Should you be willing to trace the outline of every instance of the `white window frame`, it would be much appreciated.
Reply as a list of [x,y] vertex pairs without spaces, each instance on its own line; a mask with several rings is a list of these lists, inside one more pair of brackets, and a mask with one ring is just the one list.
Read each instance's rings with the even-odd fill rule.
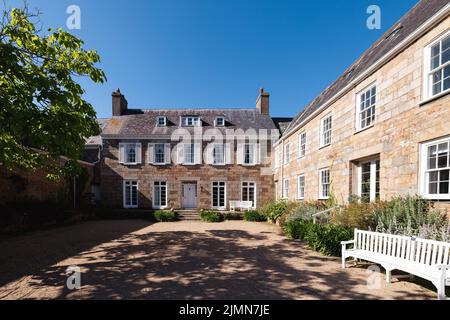
[[[225,144],[218,143],[214,143],[211,150],[212,164],[213,165],[225,165],[226,161],[225,159],[226,157],[226,148]],[[215,154],[216,147],[221,147],[222,149],[222,161],[216,161],[216,156],[215,158],[216,152]]]
[[290,179],[287,178],[283,179],[282,188],[282,198],[285,199],[289,199],[289,180]]
[[[324,168],[319,170],[319,199],[324,200],[329,199],[331,192],[331,173],[329,168]],[[325,172],[328,171],[328,184],[327,182],[328,188],[328,194],[327,196],[323,195],[324,189],[324,185],[322,182],[322,176],[323,172]]]
[[[166,144],[164,143],[155,143],[154,146],[154,164],[158,165],[165,164],[166,164]],[[158,161],[157,160],[157,147],[162,145],[163,149],[163,155],[162,153],[163,160],[162,162]]]
[[[254,193],[254,197],[253,206],[252,208],[256,208],[257,204],[257,185],[255,181],[241,181],[241,201],[246,201],[242,199],[244,198],[244,193],[243,191],[244,187],[244,183],[251,184],[253,184]],[[250,188],[250,186],[247,186],[247,188]]]
[[[364,130],[373,127],[377,119],[377,87],[376,83],[373,83],[367,87],[359,92],[358,92],[356,100],[356,107],[355,111],[356,117],[356,125],[355,123],[356,132]],[[361,110],[362,96],[368,93],[370,94],[370,98],[369,105],[365,105],[365,109]],[[371,118],[371,122],[368,126],[366,121],[364,127],[362,124],[364,115],[364,120],[368,119],[367,114],[368,109],[372,112]],[[375,96],[372,96],[372,90],[375,89]],[[372,97],[375,100],[372,104]],[[366,97],[364,101],[367,101]]]
[[[418,190],[420,195],[427,199],[434,200],[450,200],[450,189],[448,194],[430,194],[428,191],[428,187],[429,185],[427,177],[427,172],[443,170],[450,169],[450,165],[448,162],[446,168],[438,168],[436,164],[436,169],[427,169],[428,159],[428,148],[434,145],[438,146],[440,144],[447,142],[450,144],[450,135],[444,138],[440,138],[424,143],[420,144],[420,155],[419,166],[420,170],[419,175],[419,186]],[[450,162],[450,155],[446,161]],[[438,154],[436,151],[436,156],[438,159]]]
[[[216,116],[214,123],[215,127],[224,127],[225,125],[225,117],[221,116],[217,117]],[[220,121],[223,123],[219,124],[219,121],[217,120],[222,120]]]
[[[226,210],[227,204],[227,182],[225,181],[212,181],[211,184],[211,206],[213,209],[222,210]],[[224,187],[224,206],[214,206],[214,200],[213,202],[214,193],[214,189],[217,188],[218,188],[219,192],[218,197],[217,203],[220,204],[220,197],[219,199],[220,192],[220,188]],[[219,185],[220,186],[216,186],[213,184],[222,184],[223,182],[223,186]]]
[[[153,193],[152,204],[154,209],[164,209],[168,207],[168,185],[167,181],[161,180],[156,180],[158,181],[153,181],[152,185]],[[159,189],[160,191],[160,197],[163,193],[161,191],[164,186],[165,190],[165,205],[162,205],[161,202],[161,196],[159,200],[159,205],[155,205],[156,201],[156,190]],[[156,187],[156,183],[159,183],[158,187],[157,185]],[[163,183],[166,185],[161,185],[161,183]]]
[[[183,149],[183,165],[195,165],[195,143],[185,143]],[[191,160],[192,158],[192,163],[190,160],[188,163],[187,159],[188,161],[186,154],[187,156],[187,147],[189,147],[190,151],[191,158],[188,159]]]
[[[306,184],[306,178],[305,174],[301,174],[297,176],[297,199],[302,200],[304,200],[305,196]],[[303,180],[303,183],[301,183],[301,180]]]
[[[320,119],[320,148],[322,148],[331,145],[332,141],[332,126],[333,128],[332,121],[332,114],[330,113]],[[329,118],[330,120],[330,128],[327,130],[326,131],[324,127],[325,123]],[[326,142],[325,139],[325,135],[326,135],[329,134],[329,142]]]
[[376,201],[376,162],[381,160],[377,158],[373,159],[364,161],[360,161],[357,166],[357,193],[358,197],[362,198],[362,168],[363,164],[370,163],[370,190],[369,201],[371,202]]
[[[156,119],[156,123],[157,127],[163,127],[167,126],[167,117],[165,116],[158,116]],[[163,120],[163,122],[161,125],[160,120]]]
[[[139,181],[137,180],[128,179],[123,181],[123,207],[127,209],[136,208],[138,208],[139,204]],[[131,184],[130,187],[131,188],[135,187],[133,186],[134,182],[135,183],[136,193],[136,204],[132,203],[128,204],[126,203],[127,195],[126,196],[127,190],[127,184]],[[130,202],[132,202],[132,193],[130,196]],[[130,191],[132,192],[132,188]]]
[[[444,79],[442,77],[444,68],[450,66],[450,61],[445,62],[447,63],[442,64],[442,44],[443,40],[450,36],[450,31],[448,31],[434,41],[432,43],[425,47],[424,51],[423,86],[423,93],[425,101],[437,97],[445,95],[450,92],[450,88],[444,90],[443,87],[444,83]],[[440,44],[440,57],[439,66],[432,70],[431,69],[431,59],[432,49],[436,44]],[[433,83],[432,79],[433,75],[438,72],[441,72],[441,91],[435,94],[432,93],[433,87]]]
[[201,126],[201,121],[200,117],[196,116],[181,116],[180,123],[181,121],[181,126],[186,127],[197,127]]
[[[122,142],[120,143],[119,144],[119,162],[125,165],[137,165],[142,163],[141,155],[142,151],[142,148],[141,143],[133,142]],[[128,159],[128,151],[129,146],[134,146],[135,157],[135,161],[133,162],[129,162]],[[122,147],[123,149],[123,154],[122,151]]]
[[[243,165],[247,166],[251,166],[256,164],[256,158],[255,160],[257,144],[255,143],[244,143],[243,146],[243,159],[242,161]],[[248,156],[249,161],[247,163],[246,159],[247,160],[246,154],[248,149],[248,153],[249,157]]]
[[289,164],[290,160],[290,143],[286,143],[284,146],[284,151],[283,164],[285,165]]
[[305,157],[306,153],[306,133],[305,131],[301,133],[298,138],[298,158],[302,158]]
[[274,168],[279,168],[280,166],[280,161],[281,159],[280,154],[280,150],[279,146],[278,146],[273,149],[274,151]]

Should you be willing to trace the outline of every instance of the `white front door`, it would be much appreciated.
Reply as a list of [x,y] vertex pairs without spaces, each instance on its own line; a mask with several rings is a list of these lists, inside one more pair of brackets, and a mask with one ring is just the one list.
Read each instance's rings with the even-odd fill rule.
[[185,183],[183,184],[182,193],[182,204],[183,208],[187,208],[189,209],[198,207],[197,206],[197,185],[194,183]]

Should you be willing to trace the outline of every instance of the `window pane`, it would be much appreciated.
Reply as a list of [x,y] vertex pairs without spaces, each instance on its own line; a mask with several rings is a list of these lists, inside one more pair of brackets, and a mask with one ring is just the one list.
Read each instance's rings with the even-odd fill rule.
[[439,187],[439,194],[448,194],[449,192],[449,183],[448,181],[446,182],[440,182]]
[[429,194],[437,194],[437,183],[429,183]]
[[429,180],[430,182],[434,182],[438,181],[438,172],[436,171],[432,172],[430,172],[429,175]]
[[439,176],[439,180],[442,181],[449,181],[449,174],[450,170],[441,170]]

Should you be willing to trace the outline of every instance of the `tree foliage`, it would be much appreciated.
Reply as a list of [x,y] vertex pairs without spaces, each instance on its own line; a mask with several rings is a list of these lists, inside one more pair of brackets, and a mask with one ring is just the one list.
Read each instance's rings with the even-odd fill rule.
[[[39,13],[32,13],[25,7],[21,9],[4,10],[0,28],[0,164],[10,169],[48,167],[56,175],[71,172],[75,169],[87,137],[98,134],[99,128],[96,119],[96,113],[91,104],[83,99],[84,89],[75,81],[83,77],[89,77],[94,83],[102,83],[106,81],[105,73],[95,65],[100,62],[100,57],[96,51],[85,50],[83,41],[71,34],[60,29],[54,30],[50,29],[44,34],[37,28]],[[55,162],[61,155],[68,159],[64,167],[59,167]]]

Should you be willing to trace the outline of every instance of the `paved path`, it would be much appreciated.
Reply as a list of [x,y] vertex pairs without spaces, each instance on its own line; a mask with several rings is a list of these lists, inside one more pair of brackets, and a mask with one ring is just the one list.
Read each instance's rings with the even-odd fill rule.
[[[394,280],[393,284],[386,284],[382,274],[379,289],[368,289],[366,281],[368,274],[365,268],[340,269],[340,258],[326,257],[310,250],[301,242],[288,240],[280,234],[278,227],[269,224],[235,221],[213,224],[200,222],[152,223],[139,220],[119,220],[115,221],[93,221],[65,227],[35,232],[25,235],[0,240],[0,299],[223,299],[435,299],[435,293],[412,282]],[[70,291],[65,286],[66,278],[65,269],[72,265],[80,266],[82,273],[80,290]]]

